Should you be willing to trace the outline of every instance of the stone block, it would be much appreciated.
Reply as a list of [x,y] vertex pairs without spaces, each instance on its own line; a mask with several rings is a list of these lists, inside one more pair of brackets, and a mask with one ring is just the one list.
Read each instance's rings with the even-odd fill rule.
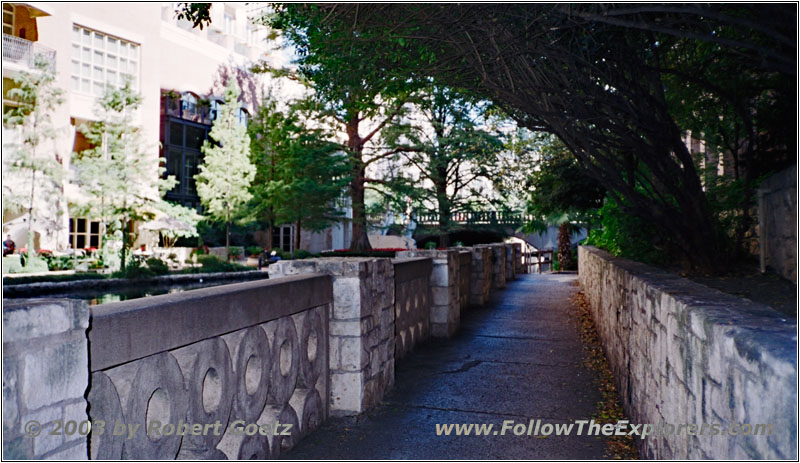
[[88,342],[84,339],[58,345],[45,347],[29,352],[25,356],[23,371],[22,394],[22,402],[26,409],[36,409],[59,401],[83,397],[88,385]]
[[362,402],[364,396],[363,383],[363,375],[359,372],[331,372],[331,413],[335,415],[344,416],[357,414],[363,411]]
[[66,332],[73,328],[73,320],[71,302],[64,300],[23,300],[4,303],[3,318],[3,324],[4,334],[3,343],[25,340]]

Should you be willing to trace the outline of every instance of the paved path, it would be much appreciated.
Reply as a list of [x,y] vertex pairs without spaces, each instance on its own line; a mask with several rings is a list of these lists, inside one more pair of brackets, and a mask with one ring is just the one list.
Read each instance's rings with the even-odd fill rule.
[[589,371],[582,366],[582,347],[568,298],[577,290],[575,275],[552,274],[548,275],[523,275],[504,290],[495,292],[488,308],[469,310],[463,315],[461,331],[451,340],[432,342],[419,347],[397,365],[395,387],[376,410],[360,417],[331,419],[287,454],[285,458],[308,459],[601,459],[606,445],[600,438],[583,436],[516,437],[510,431],[504,436],[436,436],[436,423],[492,423],[497,430],[505,419],[527,424],[532,418],[556,424],[578,419],[590,419],[600,398]]

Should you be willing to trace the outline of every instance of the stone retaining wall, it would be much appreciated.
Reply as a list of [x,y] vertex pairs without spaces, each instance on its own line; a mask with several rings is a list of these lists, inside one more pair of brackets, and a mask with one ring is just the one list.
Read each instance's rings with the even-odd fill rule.
[[797,166],[795,165],[772,176],[759,185],[760,227],[760,240],[764,255],[765,265],[796,284],[797,278]]
[[463,249],[459,248],[459,287],[460,311],[463,313],[470,304],[470,292],[472,257],[472,252],[468,249]]
[[[92,279],[58,282],[46,282],[4,285],[3,289],[4,297],[35,297],[44,294],[63,294],[82,291],[107,290],[130,288],[132,280],[123,278],[108,278],[106,279]],[[137,279],[134,284],[142,286],[172,285],[202,282],[231,280],[236,281],[244,281],[266,279],[268,274],[262,271],[253,270],[251,271],[208,273],[178,274],[165,275],[156,277]]]
[[483,306],[488,302],[492,285],[492,251],[490,247],[486,246],[475,246],[471,248],[472,257],[471,261],[470,284],[470,292],[469,301],[471,306]]
[[506,285],[506,248],[504,244],[492,244],[490,247],[492,251],[492,289],[504,289]]
[[[342,258],[281,261],[268,268],[272,279],[226,285],[94,306],[91,310],[82,302],[59,299],[4,300],[3,427],[3,454],[4,458],[105,459],[276,459],[330,415],[360,414],[377,405],[394,383],[395,360],[432,335],[451,336],[459,327],[461,310],[468,304],[486,304],[495,271],[506,272],[504,244],[459,249],[409,252],[408,259]],[[84,433],[50,436],[57,420],[84,422],[90,418],[105,431],[94,433],[90,442]],[[238,424],[268,425],[277,422],[293,425],[289,436],[240,435]],[[26,437],[24,424],[33,419],[43,424],[43,432],[35,438]],[[191,431],[202,425],[205,430],[194,436]]]
[[425,258],[413,258],[411,259],[397,259],[393,260],[395,280],[395,360],[402,358],[418,344],[427,341],[430,336],[430,308],[431,300],[430,277],[432,269],[431,259]]
[[430,281],[432,300],[430,316],[431,336],[436,337],[450,337],[456,332],[460,324],[461,300],[460,296],[459,275],[460,267],[459,256],[460,252],[454,248],[445,250],[418,250],[400,251],[395,254],[399,258],[428,257],[432,259],[432,271]]
[[663,459],[797,459],[797,324],[770,308],[735,297],[645,265],[613,257],[600,249],[581,246],[579,250],[579,277],[618,386],[619,396],[632,423],[718,425],[724,429],[733,424],[772,424],[772,435],[712,435],[652,436],[637,442],[644,458]]
[[[328,417],[328,315],[332,299],[330,278],[321,274],[268,281],[241,283],[96,306],[93,311],[92,327],[89,332],[91,383],[88,399],[92,422],[105,422],[106,433],[91,436],[90,451],[92,459],[262,459],[279,457]],[[274,431],[248,436],[236,427],[240,424],[292,424],[287,435],[275,435]],[[139,426],[130,439],[111,430]],[[179,435],[181,425],[190,430],[198,425],[206,431]]]
[[[88,362],[89,356],[86,330],[89,325],[89,308],[84,302],[58,299],[27,299],[23,300],[4,300],[3,313],[3,378],[2,382],[3,420],[2,459],[54,459],[59,460],[84,459],[88,457],[86,434],[89,429],[77,430],[66,436],[55,428],[56,421],[81,423],[87,421],[87,406],[84,396],[89,383]],[[39,434],[32,438],[25,432],[33,430],[25,425],[33,420],[40,424]],[[59,435],[49,435],[55,430]]]
[[333,302],[329,332],[331,385],[330,409],[333,415],[354,415],[366,411],[379,403],[385,392],[394,385],[395,320],[394,267],[389,259],[363,258],[342,258],[338,259],[312,259],[280,261],[269,267],[270,278],[276,278],[300,274],[321,273],[333,276]]

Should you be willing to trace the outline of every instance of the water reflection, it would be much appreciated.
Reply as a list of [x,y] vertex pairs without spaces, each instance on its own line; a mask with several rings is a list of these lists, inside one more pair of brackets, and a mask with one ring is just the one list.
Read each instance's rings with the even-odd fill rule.
[[216,286],[233,283],[230,281],[216,281],[212,282],[184,284],[178,286],[150,286],[119,289],[112,291],[86,291],[47,295],[50,297],[74,299],[78,299],[86,301],[90,306],[139,298],[165,294],[170,294],[182,292],[189,290]]

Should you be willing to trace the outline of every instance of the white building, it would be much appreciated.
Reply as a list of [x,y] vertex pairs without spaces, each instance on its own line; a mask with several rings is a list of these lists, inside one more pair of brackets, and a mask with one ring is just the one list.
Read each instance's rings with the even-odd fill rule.
[[[212,23],[202,29],[193,27],[189,21],[176,19],[176,3],[31,2],[27,3],[3,3],[3,109],[15,103],[6,96],[16,73],[31,69],[34,55],[43,54],[51,58],[57,72],[57,86],[65,90],[65,102],[57,111],[53,120],[63,129],[53,153],[68,174],[71,154],[90,147],[77,127],[92,120],[95,101],[107,85],[120,85],[128,75],[143,98],[139,118],[148,146],[153,146],[152,157],[162,157],[169,174],[175,175],[179,183],[165,198],[194,208],[199,206],[193,178],[202,159],[200,148],[214,119],[225,79],[235,77],[243,90],[242,122],[256,109],[263,85],[268,83],[268,77],[248,73],[247,66],[260,59],[280,59],[268,44],[266,28],[253,25],[248,16],[257,13],[252,5],[241,3],[213,3],[210,11]],[[48,223],[36,224],[36,247],[52,249],[100,247],[100,224],[83,217],[69,217],[68,204],[81,201],[81,196],[66,174],[61,196],[41,199],[54,210]],[[320,234],[303,234],[304,247],[314,251],[347,246],[346,227],[339,226]],[[10,233],[17,243],[24,243],[27,217],[18,211],[8,212],[4,207],[3,234]],[[290,251],[295,231],[288,225],[275,230],[276,244]],[[152,243],[154,238],[143,231],[139,237],[142,242]]]

